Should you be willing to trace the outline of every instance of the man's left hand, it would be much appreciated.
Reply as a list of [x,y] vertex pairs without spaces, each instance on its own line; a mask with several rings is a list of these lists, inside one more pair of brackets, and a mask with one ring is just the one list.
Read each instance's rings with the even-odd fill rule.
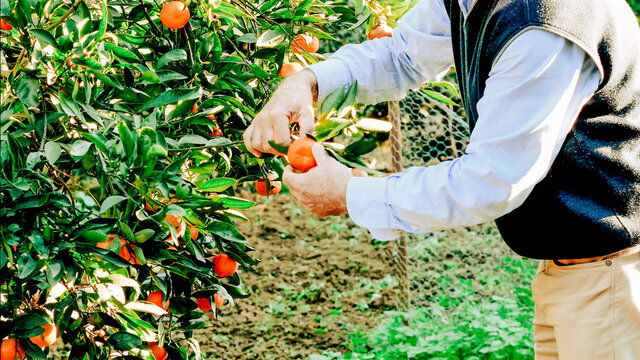
[[290,165],[286,167],[283,176],[283,181],[289,188],[292,195],[312,212],[323,217],[331,215],[339,215],[347,213],[346,195],[347,187],[349,181],[353,175],[351,169],[340,163],[329,155],[322,145],[317,143],[313,145],[312,150],[317,166],[305,173],[297,174]]

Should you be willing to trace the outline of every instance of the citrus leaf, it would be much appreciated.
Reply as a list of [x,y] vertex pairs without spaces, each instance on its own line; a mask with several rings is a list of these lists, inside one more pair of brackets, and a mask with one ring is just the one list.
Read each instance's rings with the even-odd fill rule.
[[369,118],[362,118],[354,125],[359,129],[372,132],[388,132],[392,130],[392,125],[390,122],[377,119]]
[[230,178],[215,178],[205,182],[199,186],[199,190],[206,192],[220,192],[225,190],[238,182],[234,179]]
[[42,48],[46,47],[47,45],[51,45],[56,49],[60,50],[60,46],[59,45],[53,36],[47,31],[43,29],[32,29],[28,31],[32,35],[37,38],[40,43]]
[[122,196],[115,195],[109,197],[104,200],[101,206],[100,211],[101,214],[108,210],[110,208],[125,200],[126,200],[126,198]]
[[184,89],[170,90],[164,93],[149,101],[143,106],[142,110],[174,103],[176,103],[181,100],[185,101],[188,100],[199,99],[202,94],[201,88],[197,88],[195,89]]
[[105,43],[104,45],[106,50],[113,52],[115,55],[123,59],[130,60],[140,61],[140,60],[137,55],[129,50],[126,49],[115,45],[110,43]]
[[320,115],[329,113],[333,109],[337,109],[343,101],[345,97],[345,90],[341,87],[331,92],[328,96],[327,94],[326,98],[323,101],[320,107]]
[[86,141],[80,140],[76,140],[72,146],[70,150],[70,154],[75,157],[79,157],[84,156],[89,149],[91,145],[91,143]]
[[138,336],[125,332],[117,332],[109,337],[108,342],[113,345],[116,349],[124,351],[130,350],[134,348],[140,347],[142,344],[142,340]]
[[435,91],[424,89],[420,90],[433,99],[449,105],[455,106],[459,106],[459,105],[449,98]]
[[153,303],[146,301],[133,301],[126,304],[124,308],[135,311],[139,311],[149,313],[158,316],[166,315],[169,313]]
[[269,140],[268,142],[271,147],[275,150],[282,154],[287,154],[288,152],[289,146],[280,145],[273,140]]
[[233,197],[221,197],[216,201],[224,205],[228,208],[237,209],[246,209],[250,208],[255,205],[255,203],[241,198]]
[[164,66],[169,63],[174,61],[187,60],[187,54],[185,50],[181,49],[175,49],[170,51],[165,54],[159,59],[157,64],[155,68],[158,69],[162,68]]
[[214,221],[214,222],[204,229],[216,235],[217,235],[226,240],[237,242],[245,242],[246,238],[231,224],[224,222],[218,221]]
[[61,154],[61,148],[56,142],[50,141],[45,144],[44,149],[44,153],[46,158],[49,163],[53,165],[59,158]]
[[259,47],[264,47],[268,48],[277,46],[283,42],[285,38],[284,34],[272,29],[261,34],[257,41],[256,45]]

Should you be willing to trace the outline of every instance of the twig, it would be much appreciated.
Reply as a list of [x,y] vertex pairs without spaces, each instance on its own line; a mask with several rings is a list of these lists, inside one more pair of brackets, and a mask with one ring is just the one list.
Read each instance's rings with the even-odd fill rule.
[[72,5],[72,6],[62,17],[52,24],[49,24],[51,25],[45,27],[45,30],[49,31],[49,30],[53,29],[63,23],[67,18],[73,14],[79,5],[81,3],[85,1],[83,0],[76,0]]

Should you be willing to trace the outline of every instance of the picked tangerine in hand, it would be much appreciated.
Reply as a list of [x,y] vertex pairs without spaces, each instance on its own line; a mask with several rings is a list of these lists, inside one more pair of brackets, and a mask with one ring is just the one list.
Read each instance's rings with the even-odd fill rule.
[[316,141],[308,137],[304,136],[297,139],[291,144],[288,150],[287,155],[290,164],[294,169],[302,172],[306,172],[318,165],[317,164],[312,152],[312,148]]
[[171,29],[179,29],[185,26],[188,22],[190,18],[190,13],[188,8],[183,2],[179,1],[172,1],[165,4],[160,13],[160,19],[163,24],[167,27]]

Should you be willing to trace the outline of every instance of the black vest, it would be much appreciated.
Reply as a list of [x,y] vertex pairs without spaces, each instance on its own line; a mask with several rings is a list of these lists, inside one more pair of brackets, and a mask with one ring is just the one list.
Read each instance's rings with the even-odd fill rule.
[[[483,94],[487,78],[493,64],[511,41],[522,32],[533,28],[542,29],[564,37],[581,47],[594,61],[604,78],[594,96],[583,108],[575,125],[565,141],[547,176],[539,183],[521,206],[496,220],[500,232],[507,244],[518,254],[536,259],[562,259],[601,256],[640,243],[640,29],[636,18],[625,0],[478,0],[465,20],[459,8],[458,0],[444,0],[452,25],[453,48],[459,83],[471,130],[478,119],[476,106]],[[528,114],[513,114],[524,117]]]

